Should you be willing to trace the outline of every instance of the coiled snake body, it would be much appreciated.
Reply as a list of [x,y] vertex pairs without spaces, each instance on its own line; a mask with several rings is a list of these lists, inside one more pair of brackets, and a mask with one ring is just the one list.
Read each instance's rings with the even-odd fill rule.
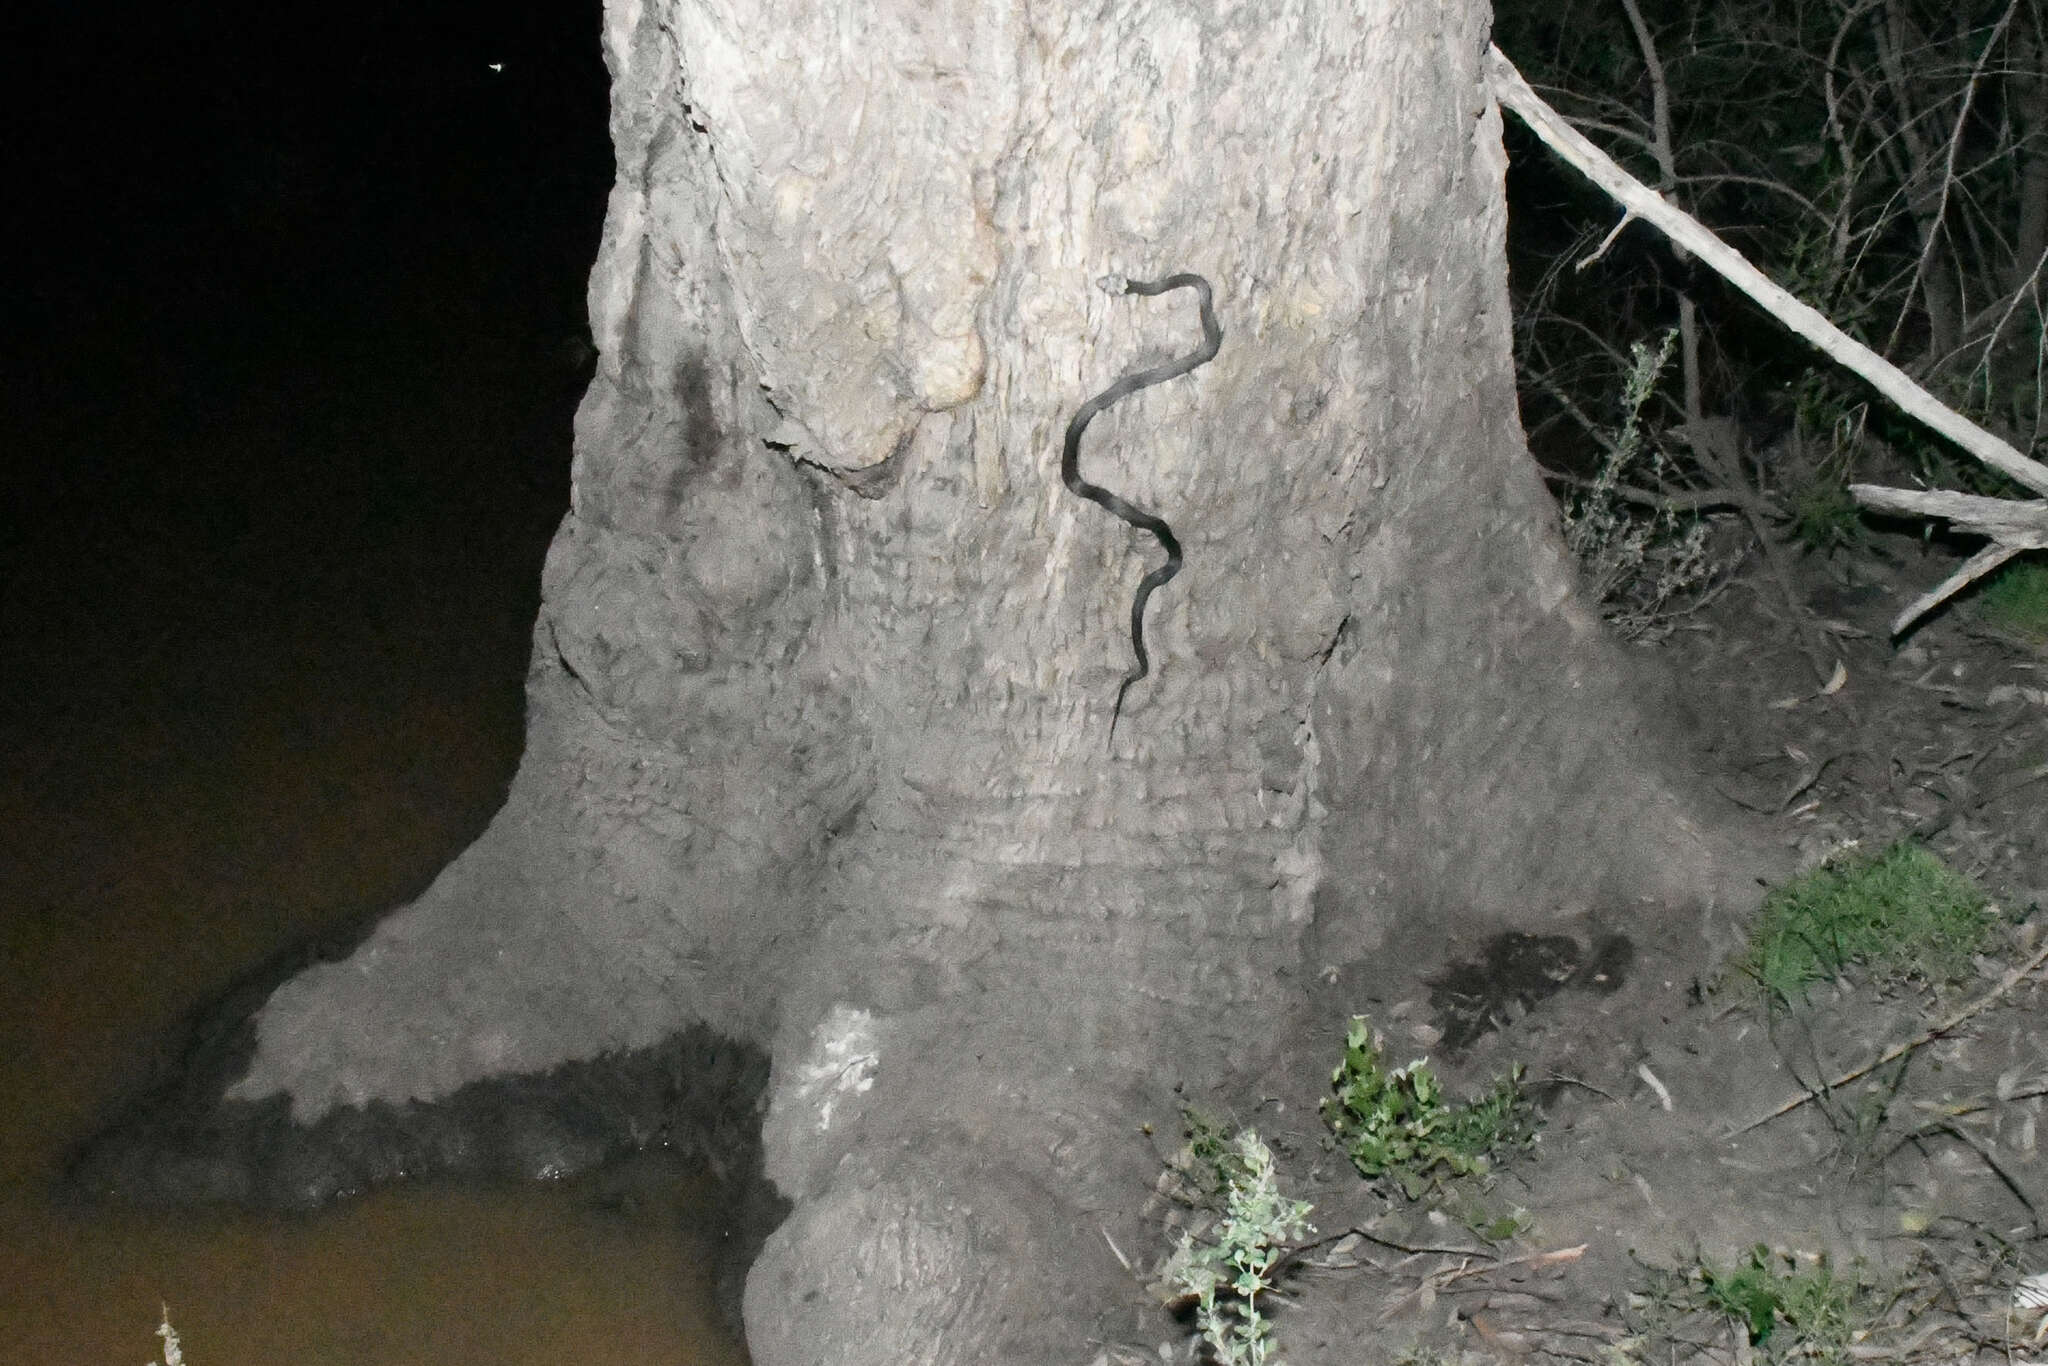
[[1149,674],[1149,658],[1143,638],[1144,611],[1150,596],[1179,572],[1183,563],[1180,545],[1167,522],[1079,475],[1079,451],[1083,431],[1096,415],[1132,392],[1182,376],[1217,356],[1223,335],[1215,316],[1210,283],[1198,273],[1179,273],[1151,283],[1108,276],[1098,282],[1107,292],[1155,296],[1183,287],[1196,290],[1204,339],[1196,350],[1166,363],[1127,374],[1080,407],[1066,428],[1061,467],[1062,480],[1070,492],[1095,503],[1130,525],[1153,535],[1168,554],[1167,562],[1141,579],[1131,606],[1131,636],[1136,664],[1119,685],[1110,728],[1111,740],[1128,689]]

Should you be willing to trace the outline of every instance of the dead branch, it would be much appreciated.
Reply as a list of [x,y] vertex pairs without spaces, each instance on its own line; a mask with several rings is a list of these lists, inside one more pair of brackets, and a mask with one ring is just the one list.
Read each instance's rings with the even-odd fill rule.
[[1876,510],[1945,518],[1959,530],[2015,545],[2019,549],[2048,547],[2048,500],[2017,501],[1938,490],[1908,490],[1858,484],[1849,486],[1859,502]]
[[[1703,225],[1633,177],[1540,98],[1497,46],[1488,48],[1488,80],[1497,102],[1513,111],[1552,150],[1615,199],[1627,215],[1651,222],[1677,246],[1694,253],[1788,328],[1888,397],[1899,409],[2022,486],[2048,497],[2048,467],[2023,455],[2011,445],[1944,404],[1897,367],[1835,327],[1827,318],[1780,287]],[[2048,544],[2048,506],[2036,501],[2015,501],[2009,511],[1989,519],[1976,508],[1977,523],[2005,554],[1978,556],[1963,568],[1969,573],[1916,600],[1891,626],[1896,635],[1930,608],[2019,551]],[[1873,486],[1856,485],[1851,493],[1868,505]],[[1913,491],[1885,490],[1894,500]]]
[[1893,623],[1894,634],[1975,580],[1996,569],[2023,550],[2048,547],[2048,500],[2007,500],[1936,490],[1908,490],[1856,484],[1849,488],[1858,501],[1875,510],[1944,518],[1962,532],[1988,537],[1992,542],[1946,579],[1910,604]]
[[2026,547],[1995,542],[1974,555],[1945,580],[1913,602],[1892,624],[1892,634],[1896,635],[1913,621],[1974,581],[1994,571]]
[[1589,1244],[1582,1243],[1573,1246],[1522,1255],[1479,1266],[1466,1266],[1437,1273],[1434,1278],[1442,1286],[1467,1278],[1486,1275],[1511,1268],[1544,1267],[1578,1261],[1588,1250]]

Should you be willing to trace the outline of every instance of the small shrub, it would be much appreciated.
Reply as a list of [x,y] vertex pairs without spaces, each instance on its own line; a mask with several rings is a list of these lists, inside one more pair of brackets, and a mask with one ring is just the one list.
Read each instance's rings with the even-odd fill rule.
[[1845,858],[1817,867],[1767,894],[1742,967],[1771,999],[1788,1003],[1803,999],[1812,984],[1837,978],[1848,965],[1860,965],[1888,986],[1916,978],[1937,986],[1965,975],[1988,930],[1987,899],[1977,887],[1920,846],[1903,841],[1875,856]]
[[1661,490],[1673,475],[1658,443],[1645,437],[1641,416],[1674,352],[1678,333],[1667,331],[1656,349],[1634,342],[1630,367],[1623,379],[1622,420],[1590,486],[1564,503],[1563,529],[1566,542],[1581,568],[1589,593],[1602,603],[1606,617],[1625,638],[1636,638],[1654,630],[1681,598],[1705,588],[1720,572],[1709,552],[1708,525],[1694,513],[1637,508],[1620,491],[1624,483]]
[[[1217,1145],[1218,1125],[1190,1112],[1190,1144],[1179,1169],[1199,1185],[1212,1185],[1220,1197],[1221,1214],[1200,1240],[1185,1232],[1165,1271],[1169,1284],[1180,1294],[1194,1300],[1198,1327],[1220,1366],[1281,1366],[1271,1354],[1271,1325],[1260,1305],[1260,1296],[1272,1290],[1274,1269],[1292,1242],[1314,1231],[1307,1218],[1312,1206],[1280,1195],[1271,1151],[1253,1130],[1243,1130],[1228,1145]],[[1188,1168],[1207,1168],[1207,1180]]]
[[1844,483],[1820,473],[1810,482],[1791,492],[1786,501],[1792,535],[1809,551],[1824,554],[1840,549],[1857,549],[1869,539],[1861,511]]
[[1773,462],[1784,478],[1781,502],[1791,534],[1809,552],[1825,554],[1841,549],[1860,549],[1868,543],[1869,533],[1861,509],[1847,489],[1857,478],[1857,454],[1865,448],[1870,403],[1860,393],[1852,397],[1834,374],[1810,369],[1792,387],[1794,406],[1794,438]]
[[1391,1177],[1410,1198],[1418,1198],[1441,1171],[1464,1176],[1486,1171],[1491,1153],[1527,1144],[1533,1136],[1530,1109],[1520,1090],[1519,1066],[1478,1101],[1458,1106],[1445,1101],[1441,1082],[1423,1058],[1392,1070],[1385,1066],[1383,1042],[1364,1017],[1353,1017],[1348,1028],[1344,1058],[1331,1076],[1335,1094],[1323,1100],[1322,1114],[1357,1169],[1368,1179]]

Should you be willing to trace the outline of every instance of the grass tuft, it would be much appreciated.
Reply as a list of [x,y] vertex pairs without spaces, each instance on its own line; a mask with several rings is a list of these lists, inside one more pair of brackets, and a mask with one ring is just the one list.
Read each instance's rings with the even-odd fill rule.
[[1869,539],[1862,511],[1843,482],[1824,473],[1816,475],[1812,481],[1790,492],[1786,498],[1791,533],[1808,551],[1824,555],[1838,550],[1859,548]]
[[1768,893],[1741,967],[1773,1001],[1801,1002],[1814,984],[1835,979],[1852,964],[1864,969],[1882,984],[1895,985],[1915,979],[1939,986],[1967,975],[1990,927],[1986,897],[1978,887],[1920,846],[1903,841],[1874,856],[1850,856],[1818,867]]
[[2036,556],[2017,558],[1988,581],[1978,596],[1978,606],[1988,625],[2040,645],[2048,645],[2048,564]]
[[1756,1360],[1778,1363],[1794,1360],[1828,1366],[1845,1366],[1852,1360],[1850,1348],[1878,1313],[1874,1288],[1861,1277],[1837,1275],[1826,1257],[1799,1257],[1758,1245],[1743,1259],[1725,1269],[1703,1259],[1681,1270],[1650,1268],[1650,1280],[1629,1298],[1632,1314],[1648,1332],[1625,1357],[1640,1360],[1649,1341],[1693,1339],[1682,1322],[1690,1316],[1703,1315],[1728,1321],[1742,1334]]
[[1836,1279],[1824,1257],[1807,1271],[1799,1271],[1790,1258],[1774,1256],[1767,1247],[1758,1244],[1744,1261],[1725,1271],[1703,1262],[1699,1273],[1704,1304],[1742,1322],[1752,1346],[1768,1345],[1782,1325],[1796,1335],[1807,1352],[1837,1353],[1848,1344],[1857,1286]]

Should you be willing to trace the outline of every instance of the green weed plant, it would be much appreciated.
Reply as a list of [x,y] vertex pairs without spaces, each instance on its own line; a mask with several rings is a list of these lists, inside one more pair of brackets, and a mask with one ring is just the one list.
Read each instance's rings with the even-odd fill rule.
[[1333,1094],[1322,1102],[1322,1115],[1357,1170],[1368,1179],[1391,1178],[1410,1199],[1420,1198],[1443,1174],[1458,1176],[1485,1173],[1493,1153],[1526,1145],[1534,1138],[1531,1110],[1520,1090],[1520,1066],[1477,1101],[1459,1105],[1446,1101],[1442,1084],[1424,1058],[1391,1069],[1386,1066],[1383,1041],[1364,1017],[1353,1017],[1347,1031],[1344,1057],[1332,1075]]
[[1674,1336],[1677,1316],[1701,1313],[1732,1319],[1760,1360],[1780,1363],[1794,1359],[1836,1366],[1849,1362],[1849,1345],[1876,1310],[1871,1289],[1860,1277],[1838,1275],[1826,1258],[1802,1259],[1758,1244],[1741,1260],[1725,1269],[1704,1259],[1682,1271],[1652,1269],[1650,1282],[1632,1297],[1634,1307],[1651,1311],[1657,1336]]
[[1812,985],[1836,979],[1853,964],[1884,985],[1894,986],[1916,979],[1937,987],[1967,975],[1990,927],[1986,896],[1978,887],[1921,846],[1902,841],[1873,856],[1839,858],[1812,870],[1768,893],[1741,967],[1772,1001],[1791,1004],[1803,1001]]

